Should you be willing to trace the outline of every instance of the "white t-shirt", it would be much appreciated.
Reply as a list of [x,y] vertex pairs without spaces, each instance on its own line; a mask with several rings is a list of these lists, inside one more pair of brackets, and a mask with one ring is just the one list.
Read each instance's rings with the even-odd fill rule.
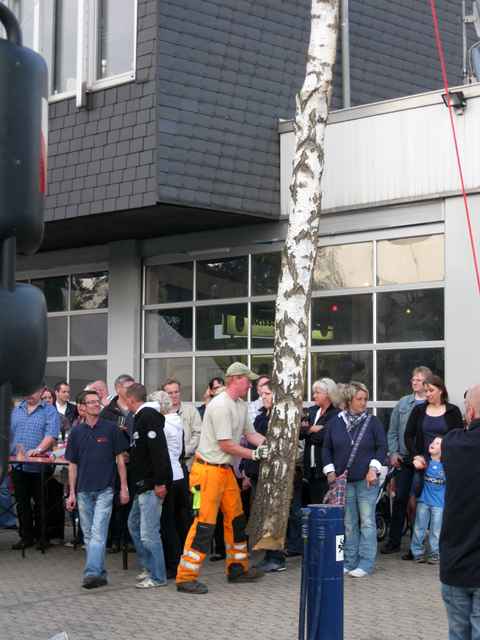
[[166,438],[173,474],[173,481],[183,479],[184,474],[179,460],[181,456],[183,448],[183,436],[184,438],[183,423],[181,418],[177,413],[165,414],[165,420],[164,433]]
[[57,402],[56,403],[56,408],[59,414],[60,413],[61,415],[65,415],[67,406],[67,404],[61,405]]
[[234,464],[234,457],[222,451],[219,445],[219,440],[232,440],[239,445],[242,435],[255,432],[248,415],[248,404],[241,399],[233,400],[225,390],[210,401],[206,408],[197,452],[205,461],[218,464]]

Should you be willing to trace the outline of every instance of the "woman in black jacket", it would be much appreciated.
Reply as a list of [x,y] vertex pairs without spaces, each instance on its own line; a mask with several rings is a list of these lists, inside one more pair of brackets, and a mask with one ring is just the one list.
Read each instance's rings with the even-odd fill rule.
[[315,404],[308,409],[308,424],[300,431],[300,439],[305,440],[304,459],[304,478],[308,483],[308,504],[321,504],[328,489],[328,482],[323,472],[322,453],[325,431],[325,426],[329,420],[336,416],[339,411],[336,407],[338,396],[337,385],[331,378],[323,378],[314,382],[312,386],[312,394]]
[[457,406],[448,402],[448,393],[443,381],[439,376],[431,375],[424,381],[426,402],[416,405],[413,409],[408,420],[405,433],[405,443],[411,457],[418,456],[423,456],[425,464],[428,456],[428,447],[435,437],[444,435],[450,430],[463,427],[462,414]]

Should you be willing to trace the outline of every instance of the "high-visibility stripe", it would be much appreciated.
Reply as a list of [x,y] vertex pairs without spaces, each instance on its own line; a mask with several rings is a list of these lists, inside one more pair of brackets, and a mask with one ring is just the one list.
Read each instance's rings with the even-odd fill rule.
[[243,560],[248,558],[248,554],[246,553],[227,553],[227,558],[241,560]]
[[247,548],[247,544],[245,543],[240,543],[238,544],[234,544],[233,547],[234,549],[239,550],[243,550]]
[[191,558],[196,561],[199,562],[201,561],[201,557],[200,554],[196,553],[195,552],[191,550],[186,550],[188,551],[185,551],[184,555]]
[[182,558],[179,564],[186,568],[196,572],[199,572],[200,568],[200,565],[197,565],[193,563],[191,563],[187,561]]

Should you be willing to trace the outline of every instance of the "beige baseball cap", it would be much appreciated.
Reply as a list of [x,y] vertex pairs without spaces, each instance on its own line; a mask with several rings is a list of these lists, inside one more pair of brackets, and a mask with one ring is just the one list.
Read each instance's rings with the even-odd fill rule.
[[228,368],[225,374],[226,377],[233,376],[246,376],[253,381],[258,379],[259,377],[256,373],[252,372],[248,367],[248,366],[240,362],[233,362]]

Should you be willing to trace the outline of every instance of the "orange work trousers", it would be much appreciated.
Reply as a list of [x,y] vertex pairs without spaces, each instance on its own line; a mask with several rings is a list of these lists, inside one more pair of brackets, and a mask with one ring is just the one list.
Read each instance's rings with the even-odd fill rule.
[[227,468],[204,464],[195,461],[190,472],[190,489],[200,489],[200,507],[187,536],[183,553],[178,567],[176,581],[178,583],[198,580],[201,567],[210,548],[211,541],[214,533],[219,509],[222,511],[224,520],[224,535],[226,550],[226,574],[230,565],[235,563],[241,564],[244,570],[248,571],[248,560],[247,537],[245,531],[246,520],[243,511],[239,487],[232,468]]

